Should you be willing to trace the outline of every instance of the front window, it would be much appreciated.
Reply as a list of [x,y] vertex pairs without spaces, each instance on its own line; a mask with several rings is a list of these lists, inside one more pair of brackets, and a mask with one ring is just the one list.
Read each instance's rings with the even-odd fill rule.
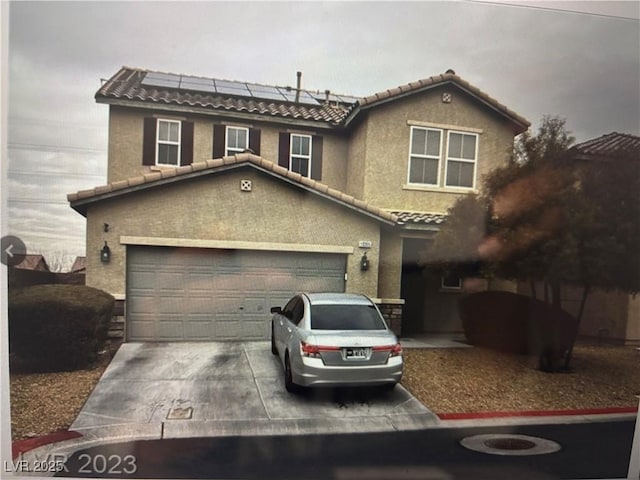
[[447,155],[447,161],[446,186],[455,187],[474,188],[475,184],[475,176],[477,149],[477,135],[454,132],[449,132]]
[[176,166],[180,164],[180,147],[181,125],[181,121],[165,120],[158,119],[157,126],[157,150],[156,165],[165,165]]
[[443,289],[456,290],[460,290],[462,287],[462,278],[458,274],[450,272],[446,272],[442,277],[441,286]]
[[416,127],[411,128],[409,171],[409,183],[415,184],[438,185],[439,167],[441,154],[442,130]]
[[290,165],[289,169],[294,172],[300,173],[302,176],[309,177],[311,169],[311,136],[292,134],[291,136],[290,149]]
[[311,325],[311,329],[316,330],[386,330],[386,325],[377,310],[373,305],[312,305],[310,311]]
[[249,133],[249,129],[241,127],[232,127],[228,126],[226,129],[226,155],[232,155],[246,151],[248,149]]

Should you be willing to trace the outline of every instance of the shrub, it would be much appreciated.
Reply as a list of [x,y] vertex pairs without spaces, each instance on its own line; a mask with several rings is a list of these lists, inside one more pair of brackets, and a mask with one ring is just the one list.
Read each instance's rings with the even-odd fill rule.
[[40,285],[14,290],[9,293],[9,341],[12,358],[16,357],[20,366],[31,371],[49,371],[74,370],[88,367],[96,358],[98,353],[104,346],[115,300],[112,296],[100,290],[80,285]]
[[460,300],[460,313],[466,337],[471,344],[511,353],[539,355],[540,361],[540,368],[544,370],[554,370],[557,363],[566,353],[577,333],[577,319],[564,311],[553,307],[543,302],[526,296],[500,291],[487,291],[469,295]]

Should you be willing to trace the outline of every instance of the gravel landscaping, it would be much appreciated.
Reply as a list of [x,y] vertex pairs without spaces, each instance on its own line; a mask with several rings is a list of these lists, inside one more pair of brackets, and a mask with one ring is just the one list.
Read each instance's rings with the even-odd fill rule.
[[531,357],[508,354],[481,348],[441,349],[405,349],[405,371],[402,382],[405,387],[424,404],[437,414],[479,412],[506,412],[548,410],[594,409],[617,407],[637,407],[640,393],[640,352],[637,348],[580,344],[575,347],[570,373],[545,373],[536,369],[537,359]]
[[[584,409],[618,407],[637,407],[640,391],[640,350],[633,347],[618,347],[598,345],[578,345],[575,350],[571,373],[544,373],[535,369],[536,360],[525,356],[510,355],[480,348],[420,349],[405,349],[405,371],[402,384],[430,409],[439,414],[449,413],[542,410]],[[106,367],[111,356],[107,353],[89,370],[41,374],[11,373],[11,408],[13,440],[42,435],[69,428]]]

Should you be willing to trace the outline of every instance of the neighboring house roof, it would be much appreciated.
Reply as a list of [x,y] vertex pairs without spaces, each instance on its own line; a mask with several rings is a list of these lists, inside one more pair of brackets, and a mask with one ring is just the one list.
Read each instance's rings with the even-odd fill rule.
[[625,155],[640,161],[640,136],[613,132],[575,145],[569,151],[573,158],[582,159],[609,159],[613,157]]
[[74,273],[86,271],[86,257],[84,256],[77,256],[71,268],[70,272]]
[[39,271],[49,272],[50,269],[43,255],[39,254],[27,254],[24,258],[21,263],[15,265],[15,268],[30,270]]
[[115,197],[188,179],[216,173],[236,168],[249,166],[271,175],[276,178],[306,190],[389,225],[395,224],[397,220],[396,216],[375,206],[332,188],[324,184],[288,170],[262,157],[247,153],[242,153],[237,155],[193,163],[187,166],[164,168],[160,171],[150,173],[71,194],[67,196],[72,208],[86,216],[87,204]]
[[208,110],[238,118],[244,115],[259,115],[276,119],[336,127],[348,125],[360,112],[397,99],[443,85],[452,84],[463,90],[506,118],[513,124],[515,133],[521,133],[530,126],[530,122],[458,76],[452,71],[361,98],[345,95],[286,87],[271,86],[153,71],[123,66],[115,75],[105,82],[95,95],[97,102],[115,104],[140,102],[151,108],[178,108],[182,110]]

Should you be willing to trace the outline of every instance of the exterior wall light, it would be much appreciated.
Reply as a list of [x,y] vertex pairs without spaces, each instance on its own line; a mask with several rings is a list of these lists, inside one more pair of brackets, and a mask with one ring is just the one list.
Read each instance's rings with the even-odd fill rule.
[[369,268],[369,260],[366,255],[366,251],[362,256],[360,262],[360,270],[363,271],[363,272],[368,270]]
[[104,245],[100,252],[100,256],[101,262],[106,263],[110,262],[111,252],[111,251],[106,241],[105,241]]

